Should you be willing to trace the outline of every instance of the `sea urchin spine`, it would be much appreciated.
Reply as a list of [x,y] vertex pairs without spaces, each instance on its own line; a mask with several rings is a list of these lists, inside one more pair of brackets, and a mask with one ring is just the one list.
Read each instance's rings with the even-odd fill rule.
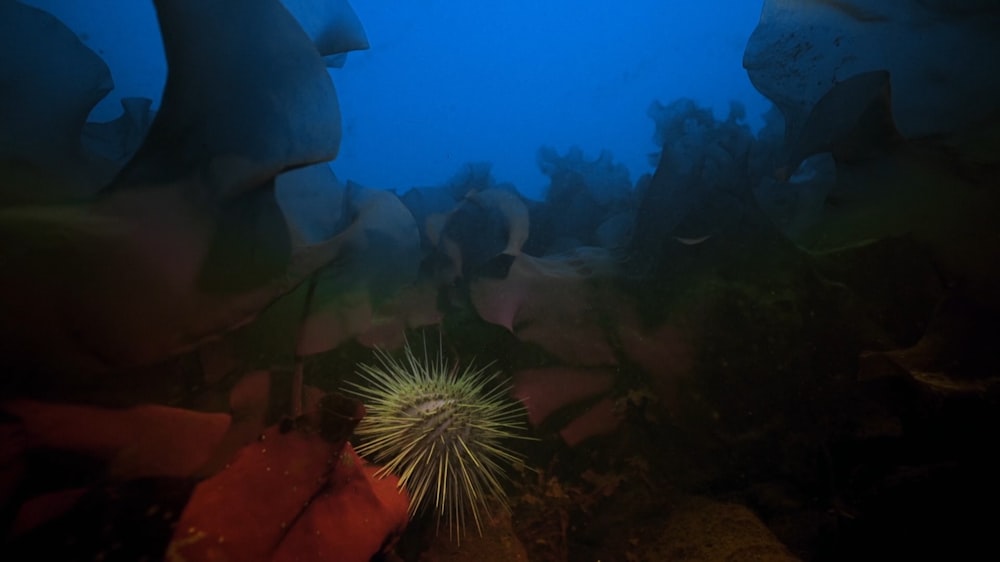
[[358,453],[381,465],[380,474],[393,473],[399,477],[399,485],[410,493],[410,516],[432,509],[447,524],[451,536],[459,538],[465,533],[467,515],[471,514],[478,532],[482,534],[483,516],[492,500],[509,509],[502,483],[507,466],[520,463],[521,457],[502,443],[518,436],[523,427],[521,405],[507,397],[508,387],[493,382],[497,373],[487,371],[489,365],[477,368],[470,365],[463,370],[451,367],[439,351],[437,359],[430,359],[425,348],[422,361],[407,344],[400,360],[381,350],[376,350],[377,363],[359,365],[362,382],[353,384],[353,393],[366,402],[367,414],[355,431],[362,442],[357,449]]

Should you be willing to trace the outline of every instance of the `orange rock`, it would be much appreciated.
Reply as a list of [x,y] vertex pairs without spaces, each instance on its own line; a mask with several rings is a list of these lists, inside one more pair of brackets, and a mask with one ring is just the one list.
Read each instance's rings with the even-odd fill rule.
[[113,409],[82,405],[47,403],[28,400],[16,400],[2,404],[1,409],[20,420],[28,449],[51,449],[76,453],[107,462],[110,476],[123,480],[144,477],[189,477],[207,462],[230,425],[230,415],[198,412],[157,405],[141,405],[126,409]]
[[290,562],[306,560],[336,560],[346,562],[365,562],[392,544],[408,523],[408,496],[397,489],[397,477],[377,479],[372,476],[378,467],[367,465],[347,444],[331,479],[331,486],[315,498],[300,520],[293,526],[279,546],[271,562]]
[[406,526],[408,498],[396,489],[396,479],[373,480],[372,472],[347,444],[327,442],[319,433],[298,429],[283,433],[277,428],[269,428],[260,440],[242,449],[226,469],[203,482],[196,488],[179,522],[165,558],[172,561],[228,561],[251,562],[330,559],[346,562],[368,560],[390,542],[389,537],[400,532]]

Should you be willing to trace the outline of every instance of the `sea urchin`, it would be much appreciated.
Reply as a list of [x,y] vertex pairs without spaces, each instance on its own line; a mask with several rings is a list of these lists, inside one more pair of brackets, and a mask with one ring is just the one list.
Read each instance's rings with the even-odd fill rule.
[[358,453],[381,465],[380,474],[394,473],[399,477],[399,485],[410,493],[410,516],[432,509],[447,525],[452,536],[459,539],[465,532],[467,515],[471,514],[478,532],[482,535],[482,519],[489,503],[494,500],[509,510],[501,481],[507,466],[521,462],[521,457],[502,443],[510,438],[516,438],[523,427],[521,405],[507,398],[507,387],[493,382],[496,373],[487,371],[489,365],[478,368],[470,365],[461,370],[448,364],[440,350],[436,359],[429,358],[425,348],[422,361],[407,344],[400,360],[381,350],[376,350],[377,363],[359,365],[362,382],[353,384],[355,394],[365,402],[368,411],[355,432],[362,442],[357,449]]

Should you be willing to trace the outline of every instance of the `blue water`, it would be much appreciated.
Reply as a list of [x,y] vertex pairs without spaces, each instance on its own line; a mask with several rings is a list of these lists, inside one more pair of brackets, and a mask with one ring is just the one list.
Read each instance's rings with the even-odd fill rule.
[[[665,103],[688,96],[725,118],[731,100],[747,105],[747,123],[756,130],[769,104],[751,85],[741,64],[745,44],[760,15],[760,3],[725,0],[686,2],[639,0],[623,3],[563,0],[511,0],[500,2],[360,0],[353,3],[367,31],[372,48],[351,54],[344,68],[331,70],[343,112],[344,135],[341,152],[333,166],[338,176],[371,187],[404,191],[411,187],[441,184],[468,162],[490,162],[496,181],[512,183],[526,196],[541,199],[549,181],[538,169],[535,152],[544,145],[563,153],[575,144],[591,159],[607,149],[630,170],[632,181],[653,170],[647,155],[659,149],[653,141],[654,124],[645,112],[654,99]],[[93,121],[111,120],[120,114],[119,98],[129,96],[150,97],[157,108],[167,70],[151,3],[117,0],[92,3],[60,0],[32,0],[26,3],[41,7],[59,17],[109,64],[116,87],[94,110]]]

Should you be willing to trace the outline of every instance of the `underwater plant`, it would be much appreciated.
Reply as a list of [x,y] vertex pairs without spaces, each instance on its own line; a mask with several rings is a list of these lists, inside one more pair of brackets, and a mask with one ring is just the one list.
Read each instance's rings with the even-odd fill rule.
[[509,510],[502,482],[505,468],[522,462],[522,457],[503,443],[508,439],[521,437],[523,411],[519,403],[507,398],[508,388],[502,384],[492,384],[497,373],[487,371],[489,365],[477,367],[470,363],[463,370],[448,363],[439,347],[437,358],[430,358],[425,347],[423,358],[417,357],[408,342],[400,359],[382,350],[376,350],[377,363],[358,365],[362,382],[352,384],[352,392],[365,402],[368,412],[355,433],[363,442],[356,448],[359,454],[383,466],[375,476],[394,474],[399,477],[399,487],[410,493],[410,517],[430,510],[448,526],[450,536],[459,540],[467,528],[466,517],[471,515],[478,532],[482,535],[483,517],[492,501]]

